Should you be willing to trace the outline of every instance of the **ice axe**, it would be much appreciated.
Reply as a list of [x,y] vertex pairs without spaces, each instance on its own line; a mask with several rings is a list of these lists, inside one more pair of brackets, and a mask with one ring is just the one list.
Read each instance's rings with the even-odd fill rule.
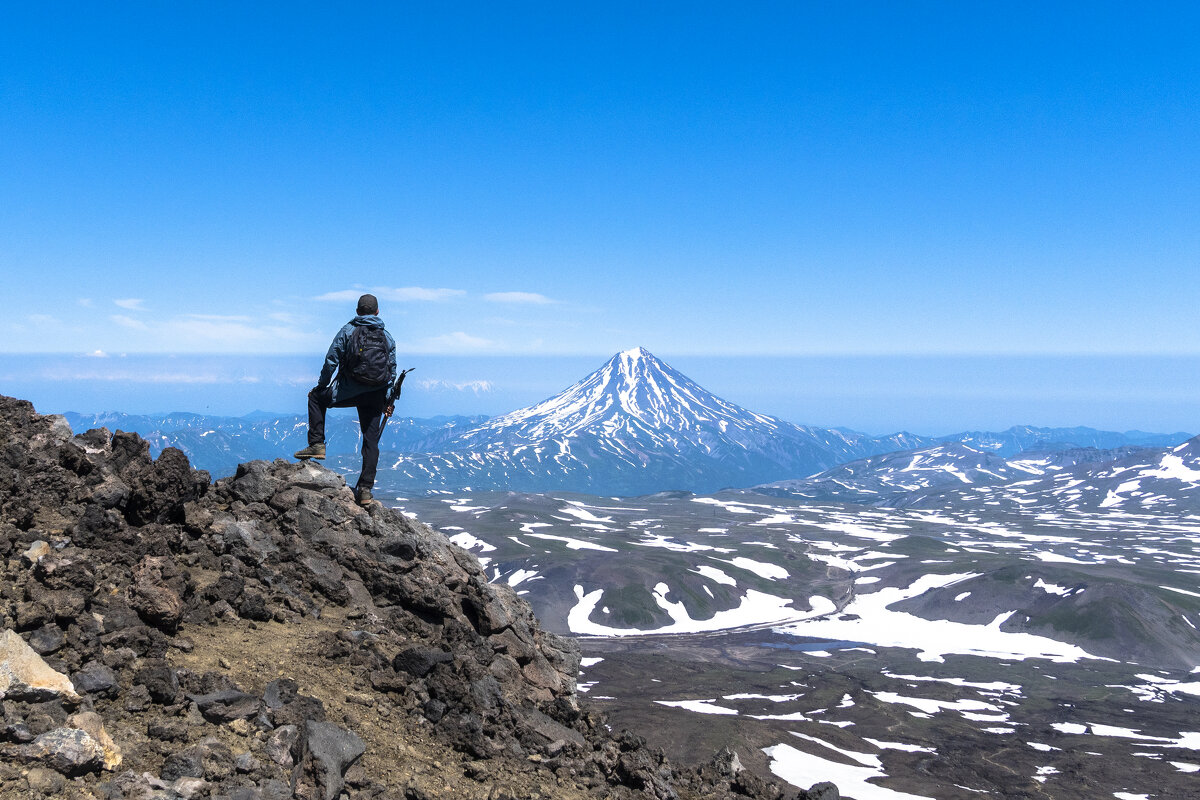
[[394,410],[394,403],[400,397],[404,380],[407,374],[416,368],[409,368],[400,372],[387,397],[387,411],[385,414],[381,428],[385,428],[388,421]]

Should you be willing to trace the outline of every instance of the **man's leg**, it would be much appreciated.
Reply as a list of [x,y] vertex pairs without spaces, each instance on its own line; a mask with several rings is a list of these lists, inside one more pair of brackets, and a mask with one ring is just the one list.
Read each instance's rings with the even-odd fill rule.
[[324,389],[314,388],[308,393],[308,446],[295,454],[296,458],[303,459],[314,458],[321,459],[325,458],[325,446],[324,442],[326,411],[332,405],[333,395],[332,387]]
[[325,431],[326,411],[332,404],[332,386],[324,389],[314,387],[308,394],[308,434],[307,438],[310,445],[323,443],[325,439]]
[[363,491],[372,492],[376,476],[379,453],[379,442],[383,428],[383,418],[386,405],[386,391],[381,390],[363,396],[357,406],[362,436],[362,455],[363,459],[362,470],[356,488],[360,496]]

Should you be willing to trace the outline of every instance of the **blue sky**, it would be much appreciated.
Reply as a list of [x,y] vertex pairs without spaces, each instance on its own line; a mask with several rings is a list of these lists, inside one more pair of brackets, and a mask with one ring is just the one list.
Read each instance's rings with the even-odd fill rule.
[[1200,218],[1200,13],[1190,4],[900,3],[608,3],[598,4],[261,4],[7,4],[0,12],[0,320],[0,352],[320,354],[362,290],[377,290],[385,318],[405,351],[420,356],[603,356],[640,344],[663,356],[1196,355]]

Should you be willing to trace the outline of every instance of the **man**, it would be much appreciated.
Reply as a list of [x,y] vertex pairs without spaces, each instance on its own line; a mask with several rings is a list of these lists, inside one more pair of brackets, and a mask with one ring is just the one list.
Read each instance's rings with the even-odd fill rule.
[[379,454],[378,445],[385,417],[394,412],[386,396],[397,375],[397,359],[395,342],[379,317],[377,297],[365,293],[358,301],[355,317],[340,330],[331,343],[317,385],[308,393],[308,446],[294,454],[297,459],[325,459],[325,417],[328,408],[356,407],[362,434],[362,470],[355,489],[355,498],[360,506],[371,504]]

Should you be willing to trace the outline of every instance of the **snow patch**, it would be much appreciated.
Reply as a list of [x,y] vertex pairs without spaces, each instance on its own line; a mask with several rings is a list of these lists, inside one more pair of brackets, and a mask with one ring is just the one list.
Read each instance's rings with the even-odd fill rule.
[[689,700],[685,701],[653,701],[657,704],[669,707],[679,708],[697,713],[721,715],[736,715],[739,713],[735,710],[714,704],[716,700]]
[[732,559],[717,559],[733,566],[752,572],[767,580],[786,579],[790,576],[786,569],[771,563],[758,561],[744,557],[736,557]]
[[797,787],[806,788],[821,780],[832,781],[838,788],[842,795],[860,800],[934,800],[927,796],[921,796],[886,788],[867,781],[888,776],[876,759],[874,766],[856,766],[826,759],[808,753],[786,744],[782,743],[762,750],[771,759],[769,767],[773,774]]
[[697,574],[724,585],[737,586],[736,580],[719,569],[708,565],[701,565],[689,571]]
[[534,538],[564,542],[570,550],[595,550],[605,552],[619,552],[618,550],[589,541],[548,534],[529,533],[528,535]]
[[496,550],[496,547],[467,532],[464,531],[449,537],[449,541],[462,548],[468,550],[477,549],[481,552],[490,552]]

